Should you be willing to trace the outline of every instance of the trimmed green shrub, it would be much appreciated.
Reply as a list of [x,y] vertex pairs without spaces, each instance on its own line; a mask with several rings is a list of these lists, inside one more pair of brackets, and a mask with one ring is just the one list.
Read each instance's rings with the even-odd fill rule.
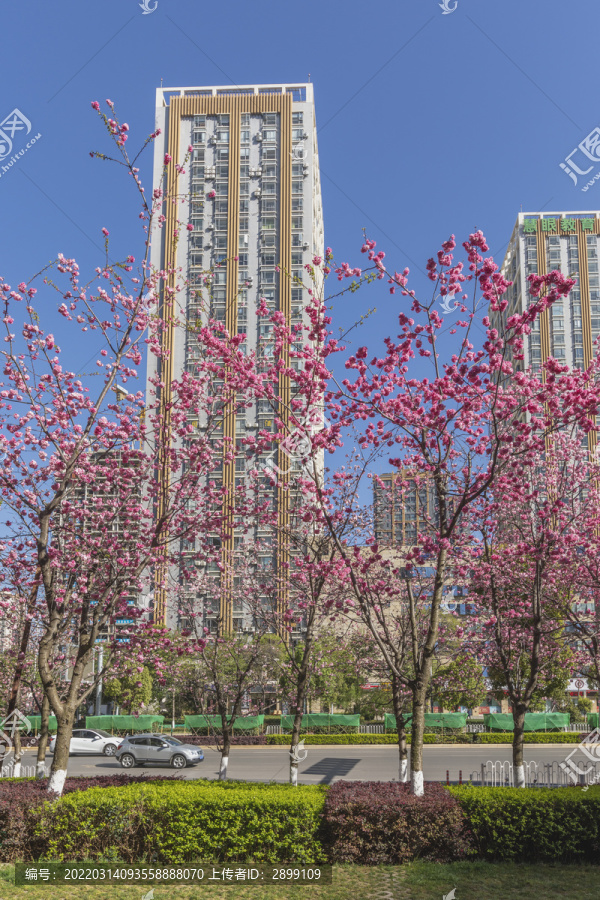
[[[301,739],[308,745],[392,745],[397,744],[397,735],[393,734],[332,734],[328,735],[301,735]],[[444,736],[440,734],[424,734],[424,744],[465,743],[472,743],[473,734],[463,734]],[[291,745],[290,735],[266,735],[266,741],[267,745]],[[407,737],[407,744],[411,743],[410,733]]]
[[[584,740],[586,736],[582,733],[570,732],[532,732],[524,734],[523,739],[524,743],[532,744],[541,743],[549,743],[564,744],[573,743],[577,744]],[[512,733],[478,733],[474,735],[475,743],[498,744],[512,744]]]
[[397,865],[419,858],[442,862],[464,858],[470,854],[470,842],[459,803],[438,784],[426,783],[424,798],[415,798],[408,784],[372,782],[345,782],[339,781],[327,792],[324,813],[324,834],[331,862],[367,865]]
[[459,801],[478,855],[488,860],[526,862],[581,862],[598,863],[600,859],[600,787],[595,786],[584,792],[578,787],[557,789],[517,788],[487,788],[463,786],[445,788]]
[[92,859],[118,859],[127,862],[151,860],[162,864],[210,859],[221,862],[248,862],[313,864],[326,861],[318,836],[326,790],[320,786],[293,787],[289,785],[239,782],[215,782],[195,780],[91,790],[66,796],[54,805],[44,807],[34,832],[43,858],[75,860]]

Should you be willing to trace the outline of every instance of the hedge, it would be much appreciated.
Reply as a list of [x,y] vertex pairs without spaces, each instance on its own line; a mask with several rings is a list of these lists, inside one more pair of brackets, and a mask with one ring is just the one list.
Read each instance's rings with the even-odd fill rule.
[[370,782],[340,782],[331,787],[327,794],[324,811],[324,834],[331,862],[367,865],[397,865],[419,858],[440,862],[462,859],[471,854],[471,843],[459,803],[440,784],[426,783],[424,798],[413,797],[409,784]]
[[465,819],[465,826],[471,834],[474,847],[479,856],[488,860],[524,862],[585,862],[598,864],[600,860],[600,787],[595,786],[584,792],[577,787],[556,789],[463,787],[446,788],[460,803]]
[[[301,740],[307,745],[378,745],[394,745],[398,743],[397,735],[381,734],[331,734],[329,735],[301,735]],[[445,737],[440,734],[425,734],[423,743],[430,744],[461,743],[472,743],[473,735],[469,734],[450,735]],[[291,745],[290,735],[266,735],[266,741],[267,745]],[[410,733],[407,737],[407,744],[411,743]]]
[[[577,744],[585,740],[586,736],[582,733],[570,732],[531,732],[523,734],[523,739],[524,743],[532,744],[543,743],[551,743],[562,744],[573,743]],[[499,744],[512,744],[512,735],[504,733],[478,733],[474,735],[475,739],[474,743]]]
[[[397,735],[387,734],[331,734],[329,735],[301,735],[301,740],[307,745],[397,745]],[[475,743],[512,745],[512,736],[505,734],[497,733],[453,734],[438,734],[424,734],[424,744],[470,744]],[[571,743],[578,744],[586,738],[582,733],[563,732],[557,733],[553,732],[545,733],[538,732],[524,734],[524,743],[533,744],[544,743],[567,744]],[[291,740],[289,735],[267,735],[264,742],[268,745],[290,745]],[[407,744],[411,744],[411,735],[407,734]]]
[[44,859],[171,863],[207,859],[222,862],[304,863],[349,862],[368,865],[397,864],[420,858],[441,862],[475,856],[487,860],[523,862],[577,862],[600,863],[600,787],[548,789],[485,788],[468,786],[447,788],[426,782],[424,798],[414,799],[407,784],[339,781],[333,787],[237,782],[184,781],[160,776],[151,779],[120,774],[108,777],[67,779],[64,797],[53,803],[48,802],[45,782],[0,780],[0,862]]
[[133,785],[119,788],[93,788],[81,793],[67,795],[58,803],[44,806],[35,828],[35,838],[42,858],[65,860],[122,860],[127,863],[149,861],[162,864],[193,861],[287,863],[314,864],[327,861],[318,834],[321,823],[325,794],[323,786],[311,786],[196,780]]
[[[0,779],[0,862],[27,861],[37,858],[44,846],[32,838],[44,804],[48,801],[47,782],[42,779]],[[81,792],[103,785],[103,789],[126,786],[130,783],[143,783],[173,781],[178,776],[135,776],[131,778],[123,772],[108,776],[86,777],[68,777],[65,782],[64,795],[74,792]]]

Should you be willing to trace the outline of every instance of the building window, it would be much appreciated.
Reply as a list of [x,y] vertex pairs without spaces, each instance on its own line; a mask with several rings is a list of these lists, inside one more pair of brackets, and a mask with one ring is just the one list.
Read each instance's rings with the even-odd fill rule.
[[263,140],[269,142],[275,142],[277,139],[277,131],[272,129],[268,129],[263,131]]
[[303,221],[302,216],[292,216],[292,229],[297,230],[297,229],[302,230],[303,226]]
[[303,112],[293,112],[292,115],[292,124],[295,125],[302,125],[303,123]]
[[245,130],[241,131],[241,142],[245,143],[249,143],[250,141],[250,131],[248,130]]

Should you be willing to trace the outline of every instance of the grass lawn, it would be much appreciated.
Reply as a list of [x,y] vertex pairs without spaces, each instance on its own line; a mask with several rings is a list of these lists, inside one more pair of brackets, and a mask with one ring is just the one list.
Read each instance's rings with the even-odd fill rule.
[[[438,864],[417,862],[403,867],[382,867],[335,866],[332,885],[292,887],[270,887],[244,885],[220,886],[159,885],[154,888],[154,900],[195,900],[200,897],[215,900],[288,900],[297,897],[308,900],[439,900],[456,887],[456,900],[540,900],[563,898],[571,900],[597,900],[600,896],[600,866],[556,866],[473,863]],[[108,900],[139,900],[151,887],[102,885],[84,887],[65,885],[15,887],[13,867],[0,865],[0,900],[42,900]]]

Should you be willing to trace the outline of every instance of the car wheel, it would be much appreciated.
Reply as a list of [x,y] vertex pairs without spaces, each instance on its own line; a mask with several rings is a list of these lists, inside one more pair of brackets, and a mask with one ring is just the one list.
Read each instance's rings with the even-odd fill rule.
[[186,757],[181,754],[176,754],[171,760],[171,767],[178,769],[185,768],[187,763]]
[[131,768],[135,766],[136,762],[134,756],[128,753],[124,753],[120,759],[120,763],[123,768]]
[[114,744],[107,744],[104,748],[103,755],[107,757],[114,757],[118,747]]

